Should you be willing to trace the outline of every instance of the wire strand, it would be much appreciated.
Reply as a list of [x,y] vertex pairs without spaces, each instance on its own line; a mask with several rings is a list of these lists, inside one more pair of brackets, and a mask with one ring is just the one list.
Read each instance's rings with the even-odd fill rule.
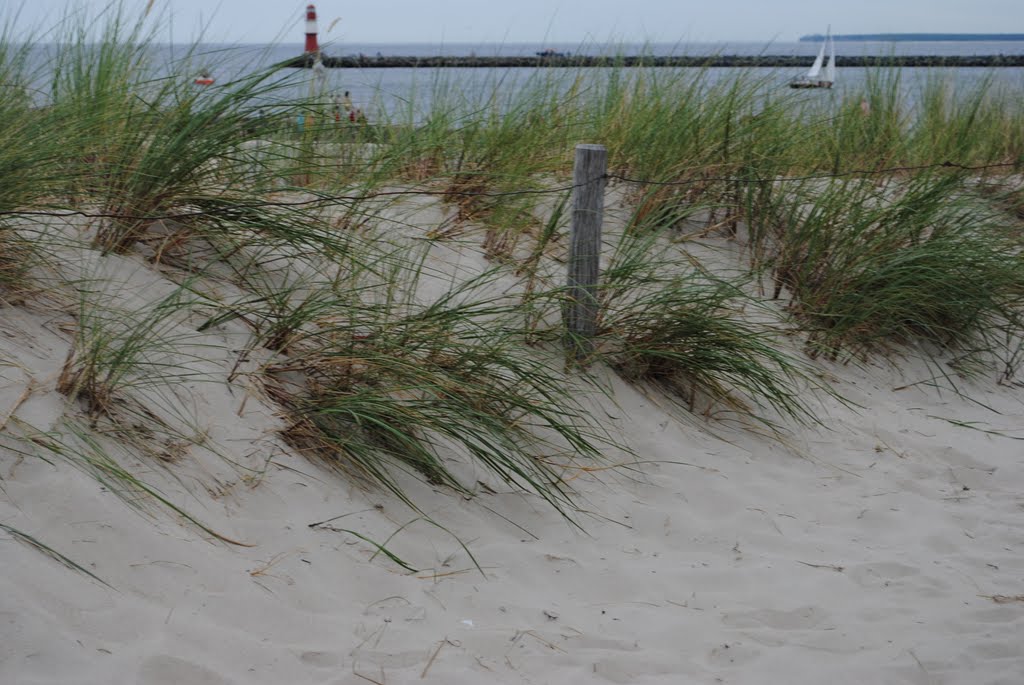
[[[552,195],[570,192],[586,184],[570,184],[552,188],[503,191],[461,191],[453,189],[435,190],[415,189],[373,192],[359,195],[321,195],[307,200],[257,201],[232,202],[228,197],[212,197],[207,200],[223,202],[222,208],[157,214],[131,214],[112,212],[92,212],[81,210],[0,210],[0,216],[49,217],[67,217],[78,216],[90,219],[114,219],[130,221],[174,221],[209,216],[227,215],[247,210],[270,209],[318,208],[338,204],[356,204],[380,198],[419,196],[444,197],[479,197],[494,198],[535,195]],[[778,183],[822,180],[949,168],[967,171],[978,171],[1019,167],[1021,162],[1009,162],[980,165],[967,165],[947,160],[939,163],[856,170],[825,174],[760,178],[729,176],[702,176],[676,181],[660,181],[607,173],[601,178],[637,185],[664,187],[678,187],[707,182],[741,183],[758,182]]]
[[939,168],[953,168],[969,171],[978,171],[1019,166],[1019,163],[1011,162],[972,166],[948,161],[924,165],[901,166],[878,169],[864,169],[826,174],[797,176],[780,176],[765,178],[737,177],[715,177],[703,176],[680,181],[659,181],[635,178],[614,174],[606,174],[606,178],[639,185],[664,186],[681,186],[710,181],[719,182],[787,182],[817,180],[824,180],[854,176],[865,176],[912,171],[920,171]]

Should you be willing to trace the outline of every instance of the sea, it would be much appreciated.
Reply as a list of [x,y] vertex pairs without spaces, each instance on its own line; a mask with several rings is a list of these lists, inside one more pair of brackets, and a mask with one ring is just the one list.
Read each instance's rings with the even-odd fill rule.
[[[280,98],[307,97],[313,89],[330,100],[347,92],[354,105],[364,111],[370,119],[410,116],[420,119],[431,109],[436,92],[457,93],[465,103],[486,102],[497,93],[507,100],[539,78],[561,80],[569,87],[578,77],[604,79],[612,72],[605,68],[375,68],[370,66],[361,68],[327,69],[317,78],[310,69],[282,69],[279,77],[285,85],[277,94]],[[671,43],[385,43],[332,43],[321,46],[323,54],[334,56],[407,56],[533,56],[544,49],[574,55],[639,55],[652,56],[773,55],[806,57],[808,69],[821,44],[813,41],[767,42]],[[301,55],[304,46],[298,42],[267,45],[218,43],[194,45],[153,44],[151,62],[160,68],[187,60],[189,70],[210,72],[218,84],[230,83],[236,78]],[[836,41],[837,55],[876,57],[894,55],[936,56],[975,55],[1024,55],[1024,41],[944,41],[910,42]],[[924,84],[937,76],[951,80],[954,92],[969,93],[983,83],[996,90],[1012,92],[1024,99],[1024,68],[906,68],[900,70],[902,94],[911,104]],[[792,97],[830,98],[836,102],[865,85],[867,68],[840,67],[832,90],[791,92]],[[761,88],[787,90],[788,82],[803,73],[802,69],[772,67],[743,69]],[[710,82],[736,76],[736,68],[710,68],[702,76]],[[37,46],[41,60],[58,46]],[[662,67],[658,71],[687,70],[683,68]],[[41,82],[40,92],[47,90]]]

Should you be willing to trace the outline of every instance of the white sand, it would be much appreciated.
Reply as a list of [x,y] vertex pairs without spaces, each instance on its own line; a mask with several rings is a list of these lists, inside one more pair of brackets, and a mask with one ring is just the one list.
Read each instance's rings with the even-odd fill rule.
[[[363,683],[828,683],[1015,684],[1024,682],[1024,601],[997,600],[1024,595],[1024,408],[1020,389],[983,380],[961,386],[974,400],[918,383],[935,375],[925,364],[840,366],[817,362],[840,394],[863,409],[828,401],[820,408],[828,429],[795,429],[785,445],[726,423],[682,417],[608,374],[616,403],[594,396],[611,416],[612,430],[646,462],[638,468],[578,474],[581,531],[534,497],[501,493],[470,500],[409,483],[428,513],[452,535],[418,520],[400,531],[387,544],[419,572],[410,574],[353,535],[308,526],[344,514],[333,525],[382,541],[416,516],[384,492],[366,492],[290,451],[274,433],[282,424],[243,375],[233,384],[180,381],[195,399],[192,415],[211,449],[193,448],[167,469],[149,455],[126,455],[123,464],[218,532],[253,546],[226,545],[156,507],[141,515],[66,461],[17,455],[18,441],[4,436],[0,465],[0,522],[38,539],[111,584],[109,588],[0,532],[0,684],[280,685]],[[4,309],[0,321],[0,418],[9,434],[54,430],[63,415],[77,415],[53,389],[70,343],[70,315],[38,306]],[[129,308],[168,293],[171,283],[133,257],[108,257],[88,267],[111,274],[111,301]],[[204,337],[192,325],[189,343],[216,343],[222,350],[202,352],[223,379],[245,339],[245,328],[228,325]],[[485,571],[480,574],[453,535],[467,544]]]

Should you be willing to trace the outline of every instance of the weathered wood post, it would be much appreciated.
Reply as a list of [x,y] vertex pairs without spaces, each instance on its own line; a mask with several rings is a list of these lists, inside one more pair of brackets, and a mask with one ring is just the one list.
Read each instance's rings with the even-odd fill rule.
[[566,329],[565,343],[567,351],[573,355],[576,361],[585,363],[593,352],[593,338],[596,332],[598,312],[598,288],[604,196],[606,182],[607,150],[603,145],[581,144],[576,146],[573,179],[573,198],[566,300],[563,310],[563,319]]

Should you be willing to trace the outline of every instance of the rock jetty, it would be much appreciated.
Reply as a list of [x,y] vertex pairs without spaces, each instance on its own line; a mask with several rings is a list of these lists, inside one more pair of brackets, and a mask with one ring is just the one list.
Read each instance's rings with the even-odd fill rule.
[[[333,68],[422,68],[583,67],[734,67],[738,68],[761,67],[773,67],[798,68],[807,66],[812,58],[805,56],[777,55],[653,56],[583,56],[579,55],[523,56],[495,56],[491,57],[469,56],[378,56],[359,55],[338,57],[322,56],[324,67]],[[1024,67],[1024,55],[918,56],[891,55],[875,57],[853,56],[837,57],[837,67]],[[306,68],[313,66],[313,56],[303,55],[286,62],[285,67]]]

